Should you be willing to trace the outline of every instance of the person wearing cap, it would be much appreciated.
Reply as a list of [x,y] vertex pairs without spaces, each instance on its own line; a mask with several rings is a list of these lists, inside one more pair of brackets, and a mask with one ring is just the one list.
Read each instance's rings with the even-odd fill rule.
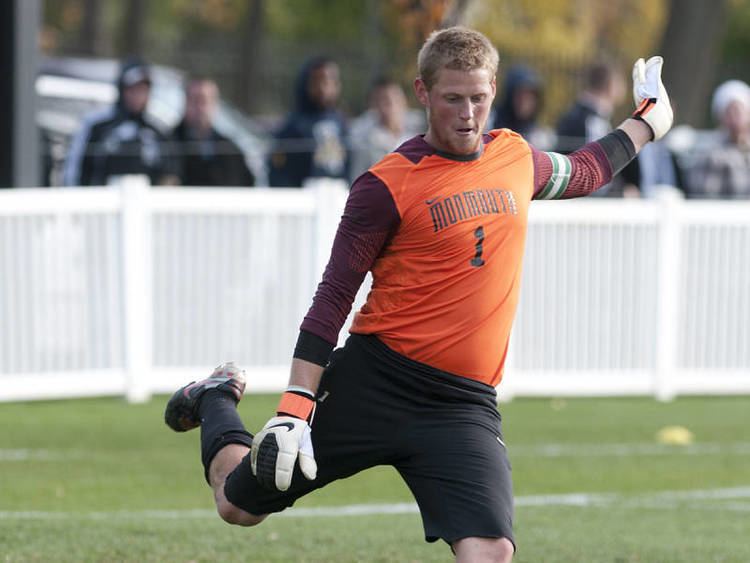
[[129,59],[122,64],[117,82],[118,98],[115,104],[111,107],[86,117],[80,129],[73,139],[65,164],[62,183],[67,186],[95,186],[108,184],[114,177],[132,174],[147,175],[152,184],[165,184],[174,183],[173,164],[167,150],[166,137],[158,127],[149,120],[146,110],[151,90],[151,74],[148,65],[137,59]]
[[713,116],[719,126],[719,143],[696,159],[696,164],[690,171],[688,177],[687,196],[693,198],[724,199],[750,199],[750,86],[741,80],[729,80],[720,85],[714,92],[711,107]]

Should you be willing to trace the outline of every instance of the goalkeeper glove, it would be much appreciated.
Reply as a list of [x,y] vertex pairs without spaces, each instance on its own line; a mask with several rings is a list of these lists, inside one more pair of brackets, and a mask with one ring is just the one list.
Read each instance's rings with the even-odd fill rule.
[[317,467],[312,444],[310,423],[314,409],[314,395],[306,389],[299,387],[289,387],[282,397],[277,410],[277,416],[269,420],[260,432],[254,436],[251,451],[251,470],[261,485],[269,489],[287,490],[290,486],[295,465],[297,461],[304,476],[310,480],[316,479]]
[[655,56],[646,61],[641,57],[633,66],[633,92],[636,109],[632,117],[646,123],[651,129],[653,136],[653,140],[657,140],[664,136],[672,126],[673,118],[673,112],[668,95],[661,79],[663,60],[661,56]]

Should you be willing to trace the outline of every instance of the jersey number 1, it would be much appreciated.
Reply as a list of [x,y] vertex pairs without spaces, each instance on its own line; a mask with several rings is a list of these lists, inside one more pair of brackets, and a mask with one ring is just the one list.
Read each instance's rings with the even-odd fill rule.
[[482,257],[483,247],[483,243],[485,239],[484,228],[481,226],[474,231],[474,235],[476,239],[475,250],[476,252],[474,257],[470,261],[471,266],[476,267],[481,267],[486,263]]

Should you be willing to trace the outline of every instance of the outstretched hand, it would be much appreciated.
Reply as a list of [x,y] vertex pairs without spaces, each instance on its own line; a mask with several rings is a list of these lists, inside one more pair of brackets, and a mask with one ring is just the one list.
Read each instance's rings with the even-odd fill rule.
[[648,125],[651,130],[654,140],[658,140],[668,132],[673,122],[673,112],[669,98],[661,78],[663,59],[659,56],[654,56],[645,61],[642,57],[635,62],[633,69],[633,92],[636,109],[632,117],[642,121]]

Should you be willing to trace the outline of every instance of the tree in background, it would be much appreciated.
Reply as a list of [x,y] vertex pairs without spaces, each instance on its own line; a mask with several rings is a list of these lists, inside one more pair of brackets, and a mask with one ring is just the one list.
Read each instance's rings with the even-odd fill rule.
[[[678,122],[706,126],[708,102],[713,87],[721,77],[750,78],[750,0],[533,0],[319,0],[166,0],[152,3],[140,0],[43,0],[44,27],[41,41],[48,54],[119,57],[137,52],[149,60],[216,77],[224,94],[248,113],[281,115],[292,101],[291,89],[298,67],[312,54],[334,54],[342,66],[344,104],[354,114],[363,109],[368,84],[376,75],[385,72],[398,76],[409,87],[415,71],[415,53],[424,38],[435,28],[458,23],[477,27],[495,42],[501,54],[501,73],[515,61],[533,65],[547,81],[545,120],[550,124],[577,93],[583,68],[602,55],[619,64],[627,73],[634,59],[659,52],[666,57],[665,80],[675,100]],[[623,106],[621,116],[630,108]]]
[[[692,125],[706,125],[710,98],[715,84],[720,65],[718,64],[722,41],[727,26],[728,4],[726,0],[670,0],[670,17],[661,45],[661,53],[667,62],[664,68],[663,79],[670,93],[679,123],[688,123]],[[747,7],[747,2],[734,2],[734,8],[738,9],[744,3]]]
[[575,96],[581,86],[582,71],[591,63],[604,58],[620,66],[627,77],[634,60],[654,53],[667,19],[666,0],[610,0],[606,2],[587,0],[572,2],[565,0],[511,0],[503,2],[474,2],[467,15],[467,23],[486,33],[497,46],[501,56],[499,81],[502,82],[503,70],[515,63],[525,63],[535,68],[545,79],[545,109],[542,119],[551,124]]

